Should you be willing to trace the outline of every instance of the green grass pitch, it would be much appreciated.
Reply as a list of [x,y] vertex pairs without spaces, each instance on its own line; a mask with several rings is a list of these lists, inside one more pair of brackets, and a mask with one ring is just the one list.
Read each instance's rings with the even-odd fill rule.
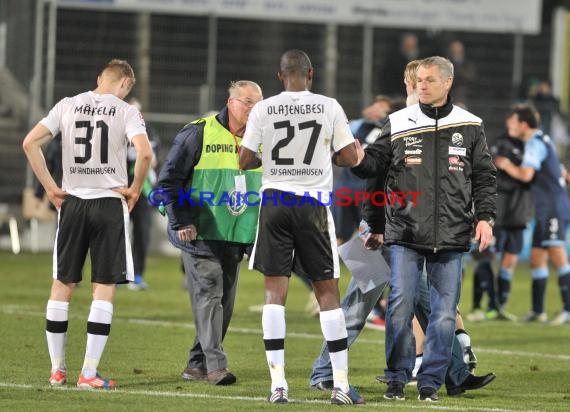
[[[117,293],[111,335],[100,365],[100,374],[117,380],[117,391],[91,392],[74,389],[84,356],[86,320],[91,299],[89,282],[85,282],[77,290],[71,305],[67,347],[68,385],[62,389],[51,389],[47,383],[50,365],[45,338],[45,309],[51,281],[51,254],[12,254],[0,251],[0,410],[21,411],[203,411],[272,410],[278,407],[265,401],[270,385],[261,332],[261,314],[248,312],[248,306],[261,303],[263,298],[263,279],[259,273],[248,271],[244,262],[240,277],[235,313],[225,343],[231,369],[239,379],[234,386],[216,387],[203,382],[186,382],[180,378],[194,334],[188,295],[181,287],[180,259],[173,257],[151,256],[148,261],[147,278],[150,288],[143,292],[133,292],[122,286]],[[427,405],[418,402],[416,388],[408,386],[406,390],[407,400],[400,402],[383,400],[385,386],[375,382],[375,376],[382,374],[385,364],[383,332],[365,329],[351,350],[349,378],[368,402],[362,409],[416,410],[437,409],[457,411],[519,411],[523,410],[570,411],[570,325],[555,327],[547,325],[500,321],[489,321],[480,323],[465,322],[479,360],[476,373],[496,372],[498,378],[486,388],[451,398],[441,389],[439,404]],[[293,276],[287,306],[286,372],[291,403],[279,408],[295,410],[330,410],[329,394],[308,389],[308,379],[312,364],[320,349],[322,338],[318,319],[307,316],[303,311],[307,296],[306,288]],[[521,264],[515,274],[508,311],[522,317],[528,310],[530,303],[530,276],[527,264]],[[562,308],[555,275],[552,270],[548,287],[547,312],[551,318]],[[461,311],[466,314],[471,308],[472,276],[468,267],[462,293]],[[345,290],[350,276],[344,270],[340,289]]]

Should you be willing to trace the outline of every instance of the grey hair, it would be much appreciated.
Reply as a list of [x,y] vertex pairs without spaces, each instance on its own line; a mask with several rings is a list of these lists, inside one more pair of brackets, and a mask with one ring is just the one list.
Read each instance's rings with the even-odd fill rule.
[[252,81],[248,80],[236,80],[238,81],[234,81],[230,82],[230,85],[228,89],[229,97],[235,97],[239,96],[239,89],[246,87],[251,87],[256,89],[260,95],[262,95],[262,91],[260,86],[256,83]]
[[424,59],[420,61],[419,66],[426,67],[437,66],[441,74],[442,79],[446,80],[454,77],[454,69],[453,65],[449,59],[439,56],[433,56]]

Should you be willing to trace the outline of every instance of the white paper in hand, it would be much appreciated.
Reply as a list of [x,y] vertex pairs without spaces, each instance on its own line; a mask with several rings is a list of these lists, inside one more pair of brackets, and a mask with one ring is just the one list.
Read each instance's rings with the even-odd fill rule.
[[369,250],[365,248],[362,240],[355,236],[338,248],[340,256],[355,280],[362,293],[366,293],[371,290],[378,287],[384,287],[388,282],[390,278],[390,269],[384,258],[379,250]]

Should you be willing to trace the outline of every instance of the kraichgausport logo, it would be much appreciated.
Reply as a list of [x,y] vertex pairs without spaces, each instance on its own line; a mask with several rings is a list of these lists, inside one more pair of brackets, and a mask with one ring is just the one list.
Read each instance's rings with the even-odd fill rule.
[[[234,190],[221,192],[218,197],[216,193],[209,191],[197,191],[195,187],[188,190],[180,189],[176,193],[177,200],[173,202],[180,206],[198,207],[211,206],[225,206],[231,215],[236,216],[242,215],[246,210],[248,206],[270,205],[299,206],[306,204],[313,206],[329,206],[333,203],[338,206],[348,206],[353,205],[358,206],[365,201],[369,201],[375,206],[396,205],[405,206],[409,203],[413,206],[417,206],[418,198],[423,193],[419,191],[410,191],[406,192],[396,191],[387,192],[377,191],[372,193],[365,191],[354,191],[348,188],[340,188],[333,192],[318,192],[312,193],[306,192],[301,195],[290,192],[274,192],[270,194],[265,191],[261,193],[254,191],[248,191],[244,193]],[[152,189],[147,197],[149,203],[153,206],[163,208],[171,202],[171,193],[161,187]],[[420,163],[422,158],[417,158]]]

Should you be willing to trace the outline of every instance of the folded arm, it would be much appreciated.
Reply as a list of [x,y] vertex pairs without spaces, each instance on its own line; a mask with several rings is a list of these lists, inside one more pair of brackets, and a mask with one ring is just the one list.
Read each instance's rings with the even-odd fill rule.
[[67,194],[56,183],[49,171],[41,147],[46,143],[53,138],[50,130],[39,122],[27,135],[23,142],[23,149],[36,176],[42,185],[51,203],[59,210]]

